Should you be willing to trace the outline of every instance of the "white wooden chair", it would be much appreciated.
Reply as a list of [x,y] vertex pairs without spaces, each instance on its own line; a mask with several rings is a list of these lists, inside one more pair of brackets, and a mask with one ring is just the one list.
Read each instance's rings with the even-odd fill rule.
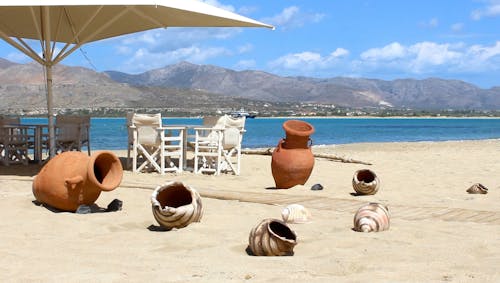
[[[150,171],[156,171],[162,174],[166,172],[182,172],[183,164],[183,138],[184,128],[180,127],[163,127],[162,124],[161,114],[136,114],[132,115],[132,125],[128,127],[132,130],[132,168],[133,172]],[[172,157],[178,157],[177,166]]]
[[236,175],[240,175],[241,161],[241,147],[245,131],[245,127],[246,117],[239,117],[235,118],[227,115],[225,117],[225,123],[222,141],[222,149],[223,159],[221,163],[221,171],[229,172],[230,171]]
[[195,128],[195,142],[194,165],[194,172],[199,173],[210,172],[217,176],[221,171],[226,172],[230,171],[237,175],[240,175],[241,153],[241,145],[244,131],[245,117],[237,118],[233,118],[227,115],[224,115],[216,120],[215,124],[211,125],[209,121],[214,121],[211,117],[204,119],[204,127]]
[[57,115],[55,124],[56,128],[56,151],[59,152],[70,151],[75,150],[80,152],[83,147],[87,147],[88,155],[91,155],[90,140],[90,116]]
[[30,159],[28,155],[30,136],[28,133],[28,128],[20,125],[20,118],[2,118],[0,121],[0,162],[6,166],[13,164],[22,164],[27,165]]
[[198,127],[194,128],[195,133],[194,150],[194,173],[198,174],[207,172],[216,175],[220,174],[220,165],[222,150],[222,136],[223,128],[219,127],[205,125],[204,127]]

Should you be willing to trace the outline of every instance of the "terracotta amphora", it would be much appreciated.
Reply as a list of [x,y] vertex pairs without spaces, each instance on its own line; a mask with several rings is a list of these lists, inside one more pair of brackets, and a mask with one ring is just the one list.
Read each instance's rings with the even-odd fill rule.
[[306,122],[298,120],[288,120],[283,125],[286,135],[285,139],[280,140],[272,155],[272,160],[271,164],[272,174],[277,188],[283,189],[287,189],[299,184],[303,185],[308,179],[312,171],[314,164],[314,156],[311,150],[311,142],[310,135],[314,133],[314,127],[310,124]]
[[39,173],[34,179],[32,189],[36,200],[60,210],[74,212],[81,205],[91,205],[96,201],[102,191],[111,191],[120,185],[123,173],[123,169],[120,161],[116,155],[109,151],[100,151],[95,153],[90,156],[81,152],[70,151],[59,154],[46,163]]

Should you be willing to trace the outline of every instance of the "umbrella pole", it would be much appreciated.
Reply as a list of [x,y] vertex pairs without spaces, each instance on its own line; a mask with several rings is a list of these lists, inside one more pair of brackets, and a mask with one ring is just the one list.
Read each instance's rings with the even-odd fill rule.
[[53,110],[53,106],[52,83],[52,66],[48,61],[45,65],[46,77],[47,83],[46,81],[47,89],[47,101],[48,119],[49,141],[49,158],[53,158],[55,155],[55,130]]

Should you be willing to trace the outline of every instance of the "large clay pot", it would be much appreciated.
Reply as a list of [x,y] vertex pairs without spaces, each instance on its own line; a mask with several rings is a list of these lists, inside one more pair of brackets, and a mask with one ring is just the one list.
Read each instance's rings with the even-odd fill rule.
[[111,191],[120,185],[123,173],[123,169],[120,161],[116,155],[109,151],[103,151],[97,152],[90,156],[81,152],[71,151],[59,154],[46,163],[39,173],[34,179],[32,188],[34,196],[39,202],[44,203],[61,210],[75,212],[80,205],[90,205],[94,203],[102,191]]
[[314,131],[314,127],[310,124],[306,122],[298,120],[288,120],[283,125],[286,135],[285,139],[280,140],[272,155],[272,161],[271,165],[272,173],[277,188],[283,189],[287,189],[299,184],[303,185],[308,179],[312,171],[314,164],[314,157],[310,145],[310,136]]

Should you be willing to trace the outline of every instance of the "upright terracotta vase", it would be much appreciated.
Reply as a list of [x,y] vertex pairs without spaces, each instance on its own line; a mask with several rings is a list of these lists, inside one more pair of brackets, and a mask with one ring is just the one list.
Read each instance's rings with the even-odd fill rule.
[[120,185],[123,173],[123,169],[120,161],[116,155],[109,151],[103,151],[97,152],[90,156],[81,152],[71,151],[59,154],[46,163],[39,173],[34,179],[32,188],[34,196],[39,202],[44,203],[61,210],[75,212],[80,205],[91,205],[96,201],[102,191],[111,191]]
[[310,124],[306,122],[298,120],[289,120],[282,124],[286,134],[285,139],[280,140],[272,155],[272,160],[271,164],[272,174],[277,188],[283,189],[287,189],[299,184],[303,185],[308,179],[312,171],[314,164],[314,157],[310,145],[310,135],[314,133],[314,127]]

